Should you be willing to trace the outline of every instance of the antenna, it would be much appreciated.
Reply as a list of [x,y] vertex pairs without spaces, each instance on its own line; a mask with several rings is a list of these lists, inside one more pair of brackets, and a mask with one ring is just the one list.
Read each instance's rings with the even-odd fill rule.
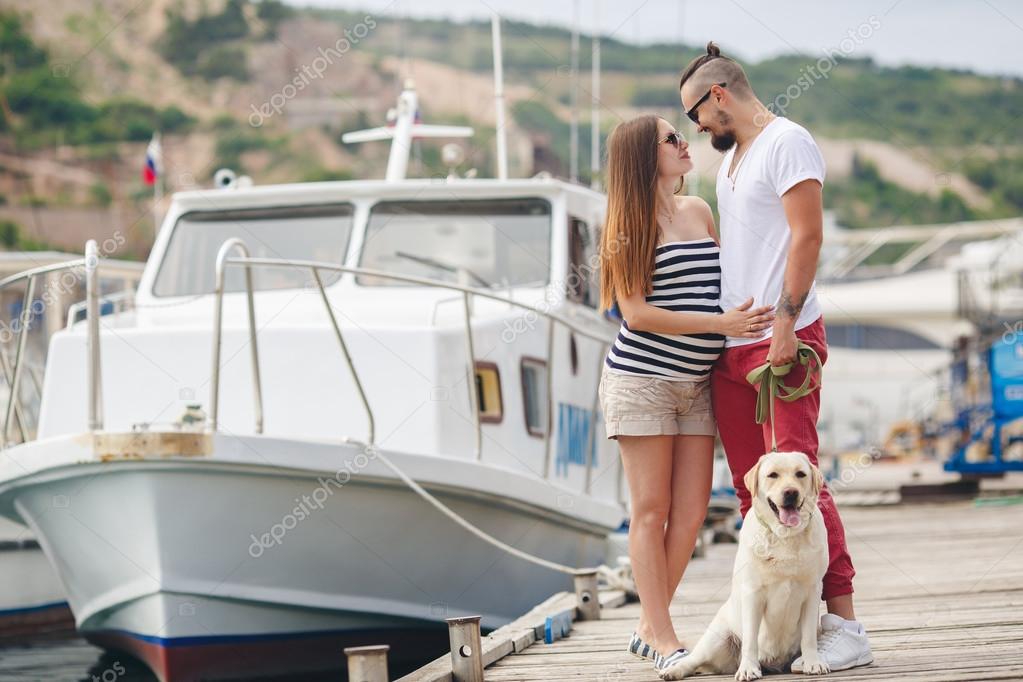
[[343,143],[356,143],[389,139],[392,140],[385,179],[390,182],[402,181],[406,176],[411,144],[414,138],[445,138],[472,137],[474,130],[470,127],[461,126],[427,125],[415,122],[418,105],[417,93],[411,80],[407,80],[404,91],[399,95],[396,110],[396,116],[393,125],[345,133],[342,137]]
[[505,115],[503,85],[503,64],[500,19],[498,13],[494,11],[491,18],[492,30],[492,44],[494,64],[495,100],[495,121],[496,129],[495,133],[497,158],[497,177],[501,180],[506,180],[508,175],[507,160],[507,142],[505,124]]
[[592,94],[591,105],[591,157],[590,161],[591,177],[591,188],[600,191],[600,114],[599,110],[600,104],[600,20],[599,16],[600,0],[594,0],[594,28],[592,38],[591,75],[591,90]]
[[570,182],[578,182],[578,129],[579,125],[578,102],[578,89],[577,85],[579,60],[579,0],[573,0],[573,23],[571,45],[570,94],[571,123],[570,128]]

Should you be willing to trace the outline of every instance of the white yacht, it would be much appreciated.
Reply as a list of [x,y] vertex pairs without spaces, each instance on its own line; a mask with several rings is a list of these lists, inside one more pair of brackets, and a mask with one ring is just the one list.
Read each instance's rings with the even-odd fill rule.
[[[486,179],[392,180],[335,182],[191,191],[175,194],[131,303],[101,316],[99,293],[90,290],[87,319],[53,335],[47,356],[36,438],[21,442],[12,431],[0,461],[0,514],[30,527],[61,578],[79,631],[92,643],[137,655],[164,681],[273,674],[339,666],[342,645],[390,643],[395,661],[419,638],[446,639],[445,617],[480,613],[484,628],[498,627],[572,582],[562,574],[509,555],[432,508],[398,475],[399,470],[480,530],[525,552],[571,567],[598,566],[605,558],[606,536],[625,519],[622,479],[614,443],[605,439],[596,400],[600,369],[618,325],[598,312],[594,271],[605,198],[590,189],[552,179],[494,180]],[[400,118],[414,112],[414,97],[406,91],[396,134],[421,135],[416,123],[402,131]],[[92,244],[86,255],[87,279],[101,273]]]
[[[26,342],[21,348],[23,369],[19,386],[19,399],[13,406],[11,428],[20,441],[34,438],[38,420],[38,401],[42,386],[42,360],[51,335],[66,326],[66,309],[79,294],[78,279],[73,272],[62,281],[58,271],[41,274],[31,299],[25,296],[24,278],[19,274],[29,269],[73,261],[80,258],[73,254],[53,251],[0,252],[0,305],[13,312],[14,324],[4,325],[0,334],[0,343],[9,343],[24,322],[27,330]],[[24,639],[46,634],[74,631],[74,621],[66,601],[63,587],[32,532],[22,524],[0,517],[0,614],[0,639]],[[129,261],[103,260],[103,269],[107,276],[99,285],[107,292],[137,283],[143,264]],[[11,392],[9,359],[5,350],[0,352],[0,413],[5,414]],[[22,315],[27,307],[29,316]]]

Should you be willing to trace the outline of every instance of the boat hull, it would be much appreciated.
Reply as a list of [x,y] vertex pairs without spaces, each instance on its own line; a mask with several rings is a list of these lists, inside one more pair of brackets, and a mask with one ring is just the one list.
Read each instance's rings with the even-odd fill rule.
[[[481,614],[483,628],[500,627],[558,590],[571,589],[570,577],[510,556],[453,523],[398,480],[380,475],[339,476],[330,473],[237,462],[162,459],[78,464],[47,470],[0,491],[35,532],[64,580],[80,632],[97,645],[127,651],[142,659],[164,680],[240,677],[333,668],[343,665],[343,645],[391,644],[391,661],[423,655],[422,642],[444,643],[444,618]],[[473,489],[426,484],[441,501],[485,531],[529,553],[572,566],[595,566],[604,560],[608,527]]]
[[38,543],[33,539],[29,530],[23,526],[0,519],[0,581],[0,639],[34,637],[43,634],[74,631],[74,618],[64,598],[63,588]]

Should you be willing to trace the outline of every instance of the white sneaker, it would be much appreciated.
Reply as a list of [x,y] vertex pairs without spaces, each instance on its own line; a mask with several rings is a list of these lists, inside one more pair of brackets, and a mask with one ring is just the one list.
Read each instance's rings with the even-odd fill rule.
[[[862,624],[854,621],[847,621],[833,614],[824,614],[821,619],[821,631],[818,637],[818,653],[823,662],[829,666],[831,671],[843,670],[872,663],[873,659],[868,638]],[[793,673],[803,673],[803,657],[799,656],[792,664],[791,669]],[[855,623],[855,631],[846,625]]]

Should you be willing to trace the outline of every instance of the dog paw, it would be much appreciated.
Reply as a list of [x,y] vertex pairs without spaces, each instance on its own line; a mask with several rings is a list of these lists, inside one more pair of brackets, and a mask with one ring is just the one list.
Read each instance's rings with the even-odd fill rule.
[[684,662],[679,662],[674,665],[658,672],[660,679],[665,680],[683,680],[687,675],[687,668]]
[[735,680],[742,682],[759,679],[762,677],[762,673],[761,669],[758,665],[742,664],[735,674]]
[[828,665],[822,661],[817,661],[815,662],[804,662],[803,673],[807,675],[825,675],[830,673],[830,669]]

